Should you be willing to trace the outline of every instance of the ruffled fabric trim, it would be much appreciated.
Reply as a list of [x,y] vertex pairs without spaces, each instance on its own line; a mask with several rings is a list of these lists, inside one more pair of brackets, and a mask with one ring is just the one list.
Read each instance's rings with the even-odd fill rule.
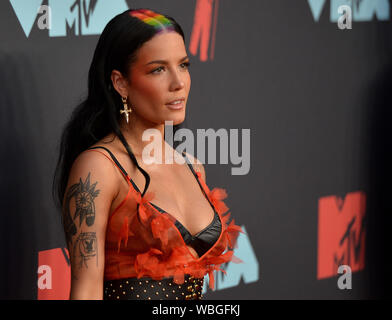
[[[138,204],[138,212],[140,219],[143,223],[150,223],[151,231],[154,238],[159,239],[162,245],[162,250],[155,248],[151,248],[146,252],[137,255],[134,264],[135,270],[137,274],[137,278],[148,276],[155,280],[159,280],[165,277],[173,277],[175,283],[180,284],[184,283],[184,275],[189,274],[195,277],[200,278],[209,275],[209,286],[213,291],[215,287],[214,270],[221,271],[226,274],[225,270],[221,269],[221,265],[230,261],[237,263],[244,263],[241,259],[233,255],[233,249],[237,247],[236,242],[240,232],[244,233],[241,227],[235,224],[234,219],[229,223],[228,222],[230,216],[229,209],[223,201],[227,196],[226,190],[219,188],[214,188],[211,192],[203,180],[200,172],[195,171],[200,182],[210,201],[219,215],[222,223],[222,229],[220,237],[210,250],[199,258],[195,258],[190,252],[180,234],[182,241],[181,245],[171,248],[169,256],[165,250],[169,245],[168,230],[173,227],[179,232],[174,223],[173,218],[159,212],[148,203],[154,198],[154,192],[147,192],[143,198],[140,193],[135,193],[135,199]],[[129,222],[126,216],[118,236],[118,250],[119,252],[122,241],[127,247],[128,237],[133,234],[129,229]],[[217,252],[217,246],[224,249]]]
[[[140,193],[135,193],[133,194],[138,206],[138,212],[141,219],[145,224],[148,221],[149,213],[145,205],[147,203],[153,199],[156,193],[152,192],[146,192],[146,194],[142,197]],[[120,252],[121,243],[123,242],[125,248],[127,245],[129,236],[133,236],[135,234],[130,230],[129,229],[129,219],[126,215],[123,219],[122,225],[119,231],[118,235],[117,252]]]

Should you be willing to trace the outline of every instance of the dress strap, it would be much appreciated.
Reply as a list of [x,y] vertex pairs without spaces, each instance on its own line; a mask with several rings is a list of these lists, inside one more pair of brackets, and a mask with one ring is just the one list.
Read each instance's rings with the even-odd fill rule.
[[[119,168],[121,172],[127,180],[127,182],[131,182],[133,186],[136,190],[137,192],[141,193],[139,189],[132,179],[130,178],[128,174],[125,170],[121,165],[117,159],[110,150],[105,147],[101,146],[95,146],[97,147],[93,147],[86,149],[88,150],[95,151],[100,153],[104,155],[108,158],[105,154],[97,150],[92,150],[100,148],[106,150],[109,154],[112,159],[111,161]],[[109,159],[110,161],[110,158]]]
[[185,159],[186,162],[191,171],[198,181],[198,177],[197,174],[194,169],[192,165],[190,160],[189,159],[186,155],[184,151],[183,150],[182,154]]
[[184,151],[183,150],[182,154],[185,159],[186,162],[196,179],[199,185],[207,199],[210,201],[208,195],[210,192],[209,188],[203,180],[200,172],[196,172],[193,167],[190,160],[189,159],[186,155]]
[[116,165],[122,172],[127,178],[128,176],[128,175],[124,168],[123,168],[119,162],[110,150],[105,147],[101,146],[95,146],[97,147],[92,147],[87,149],[87,150],[98,149],[96,148],[101,148],[107,151]]

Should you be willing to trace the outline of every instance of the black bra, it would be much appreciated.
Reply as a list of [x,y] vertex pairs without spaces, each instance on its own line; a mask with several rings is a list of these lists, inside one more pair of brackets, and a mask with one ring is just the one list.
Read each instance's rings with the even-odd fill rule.
[[[189,160],[183,151],[182,154],[189,167],[196,179],[203,193],[210,204],[214,211],[214,218],[212,222],[206,227],[197,233],[198,234],[192,235],[176,218],[175,224],[186,244],[192,247],[197,252],[200,257],[206,253],[215,243],[218,239],[220,235],[222,226],[219,216],[214,207],[210,201],[203,188]],[[110,150],[102,146],[98,146],[89,148],[89,149],[93,149],[100,148],[105,149],[110,155],[113,160],[123,173],[128,176],[127,172],[123,168],[115,157]],[[151,205],[155,207],[158,211],[164,213],[168,213],[156,205],[150,202]],[[141,193],[139,189],[132,179],[129,178],[134,188],[140,193]]]

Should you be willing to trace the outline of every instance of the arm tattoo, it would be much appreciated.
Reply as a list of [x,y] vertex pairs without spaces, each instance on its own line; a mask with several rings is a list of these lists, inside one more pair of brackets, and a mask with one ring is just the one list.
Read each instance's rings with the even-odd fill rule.
[[98,260],[97,241],[95,232],[82,232],[78,237],[75,243],[73,251],[74,253],[74,257],[79,260],[75,260],[75,266],[82,268],[84,265],[88,269],[87,261],[91,259],[96,259],[96,264],[98,267]]
[[[78,183],[71,186],[67,192],[64,206],[64,210],[63,221],[66,237],[67,243],[72,243],[72,238],[77,232],[76,220],[79,216],[79,227],[81,226],[84,219],[87,225],[88,226],[92,226],[95,220],[95,205],[94,200],[98,195],[100,191],[95,189],[97,182],[90,186],[90,171],[84,183],[81,178]],[[70,207],[70,201],[74,198],[75,204],[75,212],[73,216],[71,216]]]

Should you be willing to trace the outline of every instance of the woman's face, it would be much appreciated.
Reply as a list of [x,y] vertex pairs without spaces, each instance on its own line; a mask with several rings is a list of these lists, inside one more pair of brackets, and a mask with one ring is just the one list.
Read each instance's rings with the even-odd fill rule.
[[[130,76],[127,87],[129,100],[133,107],[135,113],[133,116],[140,117],[155,124],[163,124],[167,121],[173,120],[173,126],[184,121],[187,101],[191,83],[190,74],[188,68],[189,59],[187,55],[183,39],[177,32],[166,32],[157,35],[143,45],[138,51],[135,62],[131,65]],[[169,105],[167,104],[176,100],[181,100],[179,104]]]

